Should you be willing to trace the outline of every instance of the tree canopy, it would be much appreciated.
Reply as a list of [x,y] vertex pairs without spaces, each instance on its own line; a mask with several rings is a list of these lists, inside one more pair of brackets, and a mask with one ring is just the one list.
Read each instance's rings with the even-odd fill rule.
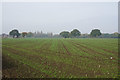
[[22,37],[25,37],[27,34],[27,32],[22,32]]
[[60,33],[61,36],[65,38],[69,38],[69,32],[68,31],[64,31]]
[[20,34],[18,30],[15,29],[11,31],[10,30],[9,35],[11,35],[14,39],[16,37],[17,39],[20,35]]
[[90,35],[93,37],[97,37],[101,35],[102,34],[99,29],[95,29],[91,31]]
[[75,29],[72,31],[71,32],[70,36],[71,34],[71,37],[79,37],[81,34],[79,30]]

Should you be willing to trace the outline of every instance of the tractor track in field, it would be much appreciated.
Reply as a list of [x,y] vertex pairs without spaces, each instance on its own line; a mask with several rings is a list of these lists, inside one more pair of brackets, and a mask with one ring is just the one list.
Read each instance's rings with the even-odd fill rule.
[[[18,45],[22,43],[20,42],[16,44],[19,44],[17,45],[10,45],[8,46],[12,46],[16,48],[24,49],[30,51],[28,50],[35,49],[33,48],[37,46],[36,45],[41,44],[37,42],[35,44],[34,42],[34,47],[33,44],[30,43],[29,44],[28,48],[26,47],[19,47]],[[31,49],[29,49],[29,47],[33,47]],[[42,41],[43,44],[45,41]],[[22,44],[24,44],[23,42]]]
[[67,48],[61,40],[61,42],[68,55],[72,54],[68,51],[68,49]]
[[[22,53],[22,55],[20,51],[15,51],[14,49],[10,49],[9,47],[7,50],[8,50],[13,53],[12,54],[18,55],[29,60],[29,61],[35,61],[38,62],[39,64],[45,65],[45,66],[48,65],[48,62],[46,61],[48,59],[45,57],[44,58],[38,55],[34,55],[34,54],[27,54],[25,53],[25,54]],[[27,64],[22,63],[22,64],[30,67],[32,67]],[[48,74],[46,74],[45,72],[40,72],[48,76]],[[18,62],[19,62],[19,61]],[[21,63],[21,62],[20,62]],[[34,68],[35,69],[35,68]]]
[[[12,52],[12,54],[18,55],[29,59],[34,59],[34,58],[42,60],[41,59],[43,58],[41,56],[33,54],[29,54],[23,51],[10,48],[5,48],[5,50]],[[40,62],[41,62],[42,61],[40,61]]]
[[[36,49],[32,49],[33,51],[41,53],[46,51],[51,51],[49,49],[52,43],[52,42],[51,40],[48,44],[48,42],[44,43],[41,47]],[[48,52],[48,53],[49,53],[50,52]]]
[[[54,66],[56,66],[56,69],[62,72],[65,72],[66,75],[69,75],[72,74],[72,75],[76,75],[77,77],[81,75],[81,76],[85,76],[86,74],[88,74],[88,76],[90,76],[90,77],[94,77],[95,75],[103,75],[102,72],[100,70],[97,71],[96,74],[94,74],[94,71],[86,71],[85,69],[83,69],[75,65],[72,65],[72,64],[66,64],[67,63],[59,62],[59,63],[53,62],[51,65],[54,67]],[[65,69],[67,67],[67,69]],[[67,76],[66,77],[67,77]]]
[[[77,45],[72,42],[73,46],[74,46],[80,49],[82,51],[87,53],[93,53],[94,52],[94,53],[98,53],[98,52],[95,51],[91,49],[88,49],[88,48],[82,45],[82,46],[79,46],[80,44],[78,44]],[[93,59],[93,60],[102,61],[106,59],[103,59],[96,56],[95,57],[81,56],[79,55],[79,57],[81,57],[81,58]],[[84,47],[84,49],[81,49],[81,47]],[[105,57],[106,55],[103,54]],[[116,63],[116,62],[113,62],[113,63]],[[84,49],[86,49],[85,51]],[[101,53],[99,53],[100,55]],[[94,54],[91,54],[94,55]],[[87,51],[87,50],[89,50]],[[70,43],[71,43],[71,42]],[[62,43],[63,44],[63,43]],[[78,45],[78,46],[77,46]],[[80,48],[79,48],[80,47]],[[78,55],[77,56],[78,56]]]
[[[102,61],[103,59],[96,57],[94,57],[82,56],[79,55],[79,57],[84,58],[96,60]],[[88,53],[90,52],[83,49],[79,48],[79,46],[77,46],[77,45],[72,43],[73,45],[74,46],[80,49],[82,52]],[[77,54],[77,56],[78,56],[78,55]]]
[[[87,47],[77,43],[72,41],[69,41],[73,43],[72,44],[84,52],[88,53],[92,52],[90,53],[97,53],[102,54],[98,52]],[[82,48],[86,49],[84,50],[80,48]],[[78,46],[77,47],[77,45],[78,45]]]
[[105,49],[106,48],[103,48],[91,45],[92,44],[88,44],[82,43],[77,41],[79,45],[79,42],[81,44],[88,45],[94,47],[98,49],[102,49],[103,51],[115,54],[118,54],[118,52],[113,51]]
[[[50,41],[49,45],[48,42],[45,42],[44,45],[43,43],[41,47],[37,48],[33,48],[29,49],[31,48],[26,48],[20,47],[16,45],[17,46],[13,46],[15,47],[19,49],[20,49],[20,50],[16,50],[12,48],[10,48],[10,45],[9,47],[10,49],[13,49],[9,51],[17,52],[18,51],[22,53],[25,53],[23,50],[22,52],[21,49],[26,50],[29,52],[32,51],[30,52],[34,51],[36,53],[61,53],[59,54],[64,53],[60,51],[62,51],[62,49],[59,51],[53,51],[49,49],[52,43],[52,41]],[[26,54],[22,54],[24,55]],[[37,44],[38,46],[38,43]],[[6,45],[6,47],[7,47],[7,46]],[[32,55],[32,54],[31,53],[31,55]]]
[[[84,46],[72,41],[68,41],[70,42],[76,47],[78,48],[82,51],[87,53],[96,53],[97,54],[98,52],[99,55],[106,56],[110,57],[110,56],[96,51],[89,48],[85,46]],[[98,58],[94,58],[92,59],[103,60],[101,59],[97,57]],[[86,49],[87,50],[80,49],[82,48]],[[114,60],[118,60],[116,59],[114,58]],[[93,55],[95,54],[91,54]],[[77,47],[77,45],[78,45],[78,46]],[[89,58],[89,57],[88,56],[88,58]],[[115,61],[115,63],[116,63],[116,62]]]
[[48,51],[50,52],[49,47],[51,46],[52,42],[51,40],[50,43],[44,41],[42,43],[43,43],[44,42],[44,44],[42,44],[42,46],[41,43],[40,43],[35,44],[35,45],[39,45],[40,44],[41,46],[39,48],[34,48],[34,47],[33,45],[33,48],[29,49],[31,48],[26,48],[18,47],[17,45],[13,47],[21,48],[19,49],[24,49],[29,51],[33,51],[38,53],[39,52],[40,53]]
[[62,45],[60,40],[59,39],[57,46],[58,52],[61,54],[65,54],[65,53],[62,48],[63,45]]
[[[87,44],[82,43],[78,42],[80,43],[78,43],[71,41],[72,42],[88,50],[91,52],[95,52],[101,54],[103,53],[100,53],[96,51],[85,46],[84,46],[85,45]],[[102,48],[94,47],[98,49],[102,49],[104,48]],[[105,50],[103,51],[107,51],[111,52],[111,51],[104,49]],[[83,44],[84,44],[84,45],[81,45]],[[104,55],[105,54],[103,54],[103,55]]]
[[[115,51],[107,50],[108,49],[100,48],[101,49],[107,52],[106,52],[113,53],[113,54],[118,54],[118,52],[114,52]],[[99,49],[99,48],[98,48]]]
[[[2,69],[3,71],[3,76],[2,74],[3,78],[19,78],[26,77],[24,78],[38,77],[39,79],[38,74],[41,75],[41,74],[45,77],[51,77],[49,75],[39,71],[34,68],[33,68],[28,65],[21,63],[18,61],[9,57],[10,56],[4,55],[3,56],[3,62],[2,60],[3,64],[2,68],[3,67]],[[36,72],[36,74],[31,74],[34,72]]]
[[[15,43],[13,40],[14,45],[10,44],[11,45],[4,44],[3,48],[2,46],[4,57],[5,58],[9,57],[11,59],[6,60],[4,68],[6,68],[10,66],[14,68],[4,69],[4,75],[5,75],[11,78],[12,77],[16,77],[17,75],[19,79],[19,77],[32,78],[30,77],[40,78],[41,76],[41,75],[45,78],[53,78],[67,77],[65,78],[71,77],[75,78],[86,77],[90,78],[94,77],[105,77],[103,76],[113,77],[117,75],[117,70],[116,70],[118,62],[116,64],[116,54],[115,56],[114,54],[115,58],[111,59],[109,58],[112,57],[107,54],[108,51],[112,55],[116,49],[111,52],[111,50],[107,50],[107,46],[109,49],[109,45],[107,45],[104,47],[98,48],[98,50],[96,49],[97,45],[90,45],[86,43],[77,41],[78,40],[67,40],[69,39],[62,40],[58,40],[57,43],[54,40],[50,41],[50,38],[49,40],[35,41],[29,43],[31,44],[28,44],[28,41],[21,44],[22,43],[17,44],[17,40]],[[11,64],[16,64],[18,66],[12,65],[7,66],[10,61]],[[14,62],[12,63],[11,60],[14,59],[15,61],[15,63]],[[110,73],[108,74],[107,75],[107,70]],[[105,48],[106,51],[103,50]],[[13,70],[17,70],[17,72],[15,71]],[[44,43],[42,42],[45,41]],[[100,68],[99,66],[100,64]],[[19,67],[19,71],[18,69]]]
[[[83,69],[81,69],[78,67],[74,65],[70,64],[66,64],[62,62],[53,62],[49,64],[49,62],[44,61],[46,62],[42,63],[44,65],[47,65],[51,67],[57,67],[57,70],[59,70],[63,72],[65,71],[64,68],[64,67],[69,66],[71,66],[67,72],[66,70],[66,75],[71,75],[70,74],[70,73],[75,74],[77,76],[81,75],[84,76],[87,74],[85,73]],[[41,62],[42,62],[46,59],[43,59],[42,61],[42,57],[34,55],[27,54],[25,55],[20,54],[18,53],[20,53],[18,50],[18,52],[12,49],[7,49],[11,51],[9,52],[13,52],[11,53],[18,55],[19,54],[19,55],[20,57],[22,55],[23,57],[27,56],[30,56],[28,58],[29,60],[33,60],[33,58],[37,59],[38,57],[39,60],[36,61],[39,62],[41,64]],[[86,73],[89,75],[94,76],[93,72],[89,73]],[[100,72],[97,74],[102,74]],[[47,74],[43,73],[45,74],[43,75],[49,75]],[[80,71],[80,72],[77,71],[81,70]],[[28,57],[26,57],[26,58],[27,58]],[[29,65],[28,64],[28,66],[29,66]],[[72,68],[71,69],[71,67],[72,67]],[[53,68],[53,70],[54,70],[54,69]],[[68,76],[66,76],[66,77],[67,77]],[[40,58],[41,58],[41,59],[40,59]]]
[[[100,49],[104,50],[103,51],[115,54],[118,54],[118,52],[113,51],[103,48],[95,46],[95,48]],[[93,46],[89,44],[89,45],[93,47]],[[83,42],[82,44],[84,44]]]
[[[43,61],[44,63],[42,63],[44,65],[49,65],[47,66],[56,67],[54,66],[58,67],[59,70],[64,71],[63,68],[68,65],[70,65],[72,67],[74,65],[67,64],[60,62],[52,62],[50,65],[49,62],[46,61],[47,58],[44,59],[44,58],[38,55],[32,54],[28,54],[22,51],[13,49],[11,48],[3,48],[6,50],[12,52],[12,54],[18,55],[26,58],[29,60],[34,60],[34,59],[41,64]],[[75,70],[75,71],[80,70],[79,68],[74,66],[74,68],[77,68],[73,70]],[[70,72],[66,73],[69,74],[69,73]],[[22,54],[21,55],[21,53],[22,53]],[[37,61],[37,59],[38,59],[38,60]],[[59,63],[60,63],[60,64],[59,65]],[[60,68],[60,66],[61,66],[61,67]],[[76,70],[76,69],[77,69],[78,70]],[[71,71],[71,73],[72,73],[72,72]],[[77,73],[76,72],[76,74],[77,74]]]
[[[41,52],[45,53],[57,53],[61,54],[62,53],[60,49],[60,51],[56,51],[50,50],[50,46],[52,45],[52,41],[50,41],[49,45],[48,42],[44,44],[44,45],[37,49],[32,49],[33,51],[43,53]],[[55,55],[56,54],[54,54],[54,55]]]

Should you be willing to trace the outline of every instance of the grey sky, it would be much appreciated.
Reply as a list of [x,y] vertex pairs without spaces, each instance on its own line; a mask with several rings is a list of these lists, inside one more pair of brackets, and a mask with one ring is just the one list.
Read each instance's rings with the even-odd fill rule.
[[59,33],[62,31],[67,30],[65,31],[70,31],[74,29],[79,29],[81,33],[90,33],[92,29],[96,29],[95,28],[102,30],[100,31],[104,33],[109,33],[118,32],[118,3],[112,2],[96,2],[98,3],[92,2],[83,2],[85,3],[79,2],[70,2],[72,3],[66,2],[57,2],[59,3],[53,2],[48,2],[44,3],[40,2],[18,2],[9,2],[7,3],[3,3],[2,6],[2,21],[3,25],[2,33],[9,33],[9,31],[13,29],[17,29],[21,32],[28,31],[34,32],[37,31],[41,31],[41,30],[46,33],[47,32]]

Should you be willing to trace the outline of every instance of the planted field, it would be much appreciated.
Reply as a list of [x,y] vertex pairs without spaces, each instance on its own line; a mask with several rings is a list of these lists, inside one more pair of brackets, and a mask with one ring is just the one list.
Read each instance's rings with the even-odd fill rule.
[[3,77],[8,77],[19,78],[17,77],[26,78],[52,78],[96,78],[100,77],[105,78],[116,78],[118,75],[118,39],[3,39],[2,47],[3,63]]

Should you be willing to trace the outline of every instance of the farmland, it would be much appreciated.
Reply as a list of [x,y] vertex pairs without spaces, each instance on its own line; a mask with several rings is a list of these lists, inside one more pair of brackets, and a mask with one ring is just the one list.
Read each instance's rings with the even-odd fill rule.
[[24,39],[3,39],[2,42],[2,46],[3,72],[3,77],[7,77],[18,78],[18,77],[25,78],[116,78],[118,75],[118,39],[99,39],[95,38],[89,39],[50,39],[27,39],[22,38]]

